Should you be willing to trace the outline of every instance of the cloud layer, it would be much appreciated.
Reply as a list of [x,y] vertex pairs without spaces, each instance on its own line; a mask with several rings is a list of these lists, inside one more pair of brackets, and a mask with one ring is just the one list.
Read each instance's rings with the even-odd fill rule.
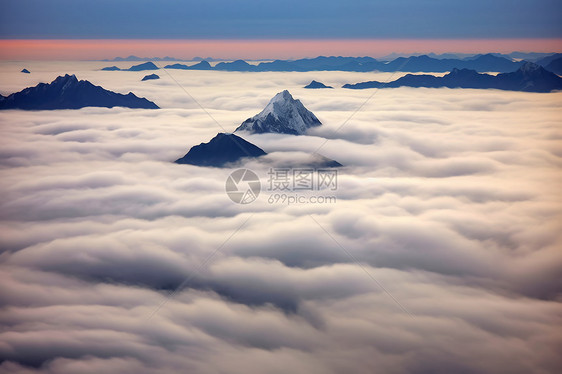
[[[170,72],[212,116],[213,120],[163,71],[159,81],[139,82],[144,73],[95,71],[100,63],[56,63],[32,67],[33,75],[9,73],[21,67],[4,63],[2,95],[68,71],[119,93],[131,91],[156,102],[162,109],[155,111],[89,108],[73,111],[30,112],[6,111],[0,117],[3,137],[0,152],[1,233],[0,238],[0,322],[0,372],[21,373],[224,373],[372,373],[499,372],[522,373],[555,373],[562,367],[561,296],[562,245],[561,178],[561,93],[533,94],[493,91],[401,88],[380,91],[308,90],[301,88],[312,79],[337,87],[348,81],[388,79],[388,75],[325,72],[283,73]],[[338,196],[335,204],[269,204],[267,190],[251,205],[235,205],[224,192],[224,183],[230,171],[172,164],[193,145],[207,141],[219,131],[233,131],[243,120],[259,112],[274,94],[287,88],[325,123],[307,136],[252,135],[246,138],[271,154],[272,162],[280,163],[285,151],[324,154],[346,166],[339,171],[337,191],[318,192]],[[267,183],[268,164],[253,161],[246,164]]]

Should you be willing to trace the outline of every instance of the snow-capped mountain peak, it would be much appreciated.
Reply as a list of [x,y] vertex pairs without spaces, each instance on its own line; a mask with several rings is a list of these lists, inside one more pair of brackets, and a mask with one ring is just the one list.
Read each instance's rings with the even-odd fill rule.
[[321,123],[315,115],[304,107],[300,100],[295,100],[287,89],[274,96],[263,110],[258,114],[253,117],[246,120],[235,131],[247,131],[251,133],[281,133],[297,135],[304,134],[308,128],[321,125]]

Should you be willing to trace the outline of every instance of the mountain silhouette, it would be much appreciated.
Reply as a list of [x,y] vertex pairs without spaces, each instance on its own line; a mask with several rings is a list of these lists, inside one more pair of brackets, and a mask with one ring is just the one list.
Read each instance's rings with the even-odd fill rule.
[[538,65],[530,62],[526,62],[517,71],[509,73],[501,73],[497,75],[481,74],[474,70],[464,69],[454,69],[448,74],[442,77],[438,77],[431,75],[417,75],[409,74],[392,82],[386,83],[375,81],[356,83],[358,84],[345,84],[343,88],[357,89],[376,88],[417,87],[437,88],[441,87],[458,88],[495,89],[530,92],[548,92],[562,89],[562,78]]
[[318,89],[327,88],[331,89],[334,88],[330,86],[326,86],[326,85],[320,82],[313,80],[308,84],[308,85],[303,88],[312,89]]
[[21,74],[22,73],[30,74],[30,71],[27,69],[25,68],[21,70]]
[[235,60],[237,61],[229,62],[221,62],[217,64],[214,68],[214,70],[237,71],[254,71],[256,70],[256,66],[250,64],[243,60]]
[[200,62],[190,66],[183,64],[178,63],[165,66],[165,68],[170,69],[194,70],[211,70],[212,66],[206,61],[202,61]]
[[136,65],[134,65],[127,69],[121,69],[116,66],[105,67],[100,70],[107,71],[137,71],[154,70],[158,70],[159,68],[152,62],[147,62]]
[[[250,64],[242,59],[230,62],[221,62],[212,68],[208,63],[203,64],[187,65],[178,63],[166,66],[166,68],[194,70],[214,70],[247,72],[292,71],[296,72],[319,71],[345,71],[364,72],[375,71],[392,72],[396,71],[413,72],[448,72],[454,69],[469,69],[481,72],[508,72],[513,71],[523,65],[525,61],[517,61],[495,54],[487,54],[468,57],[464,59],[458,58],[435,58],[436,55],[429,56],[425,55],[406,57],[399,57],[389,62],[379,61],[371,57],[361,57],[321,56],[314,58],[291,60],[280,60],[261,62],[256,65]],[[438,57],[451,56],[453,55],[444,55]]]
[[152,62],[146,62],[141,64],[135,65],[126,70],[131,71],[135,71],[154,70],[158,70],[159,68]]
[[532,92],[548,92],[562,89],[562,78],[538,65],[530,62],[528,62],[515,72],[498,74],[496,77],[497,86],[492,88],[497,88],[505,90]]
[[252,133],[279,133],[297,135],[304,134],[308,128],[322,125],[321,123],[313,113],[306,109],[300,100],[295,100],[287,89],[273,97],[262,112],[244,121],[235,131],[246,131]]
[[460,68],[475,70],[479,72],[508,72],[513,71],[517,69],[523,65],[526,61],[513,61],[503,57],[496,56],[492,54],[486,54],[482,55],[479,55],[473,58],[465,59],[466,65],[457,67]]
[[160,77],[156,74],[149,74],[151,75],[147,75],[143,77],[141,81],[154,80],[160,79]]
[[50,83],[41,83],[34,87],[28,87],[21,91],[0,99],[0,109],[48,110],[61,109],[77,109],[85,107],[105,107],[109,108],[118,106],[132,108],[159,109],[156,104],[144,98],[140,98],[129,92],[125,95],[106,90],[99,86],[94,85],[88,81],[82,80],[78,80],[75,75],[67,75],[58,77]]
[[262,149],[236,135],[232,134],[219,133],[207,143],[202,143],[191,148],[185,156],[175,161],[175,163],[182,164],[189,164],[201,166],[221,167],[229,163],[235,162],[243,158],[248,157],[253,158],[262,156],[267,154]]
[[558,75],[562,75],[562,56],[561,58],[555,59],[551,61],[546,65],[545,69],[554,73]]
[[544,57],[536,61],[536,64],[540,65],[546,68],[552,61],[562,58],[562,53],[556,53]]
[[396,71],[411,72],[446,72],[455,69],[468,69],[480,72],[506,72],[515,70],[523,64],[523,62],[515,62],[503,57],[497,56],[490,54],[480,55],[466,59],[438,59],[430,57],[426,55],[407,57],[409,58],[401,57],[390,62],[380,70],[390,72]]

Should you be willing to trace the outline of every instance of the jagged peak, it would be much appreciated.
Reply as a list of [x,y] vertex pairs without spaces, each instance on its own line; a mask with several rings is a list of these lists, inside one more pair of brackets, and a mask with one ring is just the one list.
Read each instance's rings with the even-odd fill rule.
[[288,90],[284,90],[284,91],[277,93],[270,101],[270,102],[289,101],[295,101],[294,99]]
[[79,83],[78,79],[77,78],[74,74],[70,75],[68,74],[63,75],[65,76],[59,76],[50,84],[61,88],[58,88],[63,91],[67,89],[69,87],[73,87]]
[[78,82],[78,80],[75,74],[69,75],[71,74],[66,74],[63,76],[58,76],[53,82],[53,83],[72,82]]
[[275,118],[283,117],[294,110],[295,111],[300,114],[304,111],[308,111],[300,101],[301,100],[295,100],[288,90],[284,90],[284,91],[277,93],[270,101],[263,111],[256,116],[259,117],[264,117],[271,113]]
[[321,123],[312,112],[308,111],[299,100],[295,100],[288,90],[285,90],[276,94],[259,114],[245,121],[237,130],[244,130],[254,132],[271,132],[295,134],[303,134],[309,127],[322,125]]

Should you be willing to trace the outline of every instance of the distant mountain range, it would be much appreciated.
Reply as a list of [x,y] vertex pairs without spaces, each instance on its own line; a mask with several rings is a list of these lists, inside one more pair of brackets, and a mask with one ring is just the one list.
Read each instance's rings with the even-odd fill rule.
[[[390,61],[384,61],[369,57],[328,57],[322,56],[306,59],[265,61],[254,64],[241,60],[219,62],[213,67],[206,59],[190,65],[179,63],[165,65],[166,69],[231,71],[244,72],[276,72],[339,71],[368,72],[372,71],[391,72],[399,71],[408,72],[449,72],[455,69],[468,69],[480,72],[511,72],[516,70],[528,61],[516,61],[508,55],[494,54],[476,55],[462,58],[456,57],[452,54],[445,54],[439,55],[431,54],[406,57],[398,57]],[[555,54],[547,55],[538,53],[532,54],[521,54],[535,58],[537,64],[545,67],[552,61],[562,57],[562,54]],[[101,70],[114,71],[124,70],[128,71],[157,70],[157,66],[150,61],[142,64],[133,66],[128,69],[121,69],[115,66],[106,67]]]
[[208,61],[202,61],[193,65],[189,66],[182,64],[178,64],[180,63],[165,66],[165,68],[172,69],[193,70],[212,70],[212,68]]
[[556,53],[558,54],[551,55],[540,59],[536,61],[537,64],[542,66],[547,70],[559,75],[562,75],[562,53]]
[[144,63],[132,66],[130,68],[126,69],[121,69],[116,66],[105,67],[100,70],[107,71],[138,71],[153,70],[157,70],[160,68],[157,66],[152,62],[146,62]]
[[[133,55],[126,57],[116,57],[112,59],[102,59],[96,61],[115,62],[123,62],[128,61],[132,62],[149,61],[203,61],[203,60],[212,62],[225,61],[231,61],[235,59],[230,58],[219,58],[207,57],[203,58],[198,56],[190,59],[188,58],[177,58],[168,56],[162,57],[140,57]],[[272,59],[258,59],[252,61],[269,61]]]
[[130,92],[126,95],[121,94],[106,90],[99,86],[94,85],[88,81],[82,80],[78,80],[75,75],[67,75],[58,77],[50,83],[41,83],[34,87],[29,87],[19,92],[10,95],[6,97],[0,97],[0,109],[46,110],[65,109],[77,109],[85,107],[105,107],[109,108],[118,106],[132,108],[159,109],[156,104],[144,98],[140,98]]
[[229,163],[235,162],[246,157],[253,158],[262,156],[267,154],[262,149],[236,135],[232,134],[219,133],[207,143],[202,143],[191,148],[186,155],[175,161],[175,163],[182,164],[190,164],[200,166],[221,167]]
[[417,75],[409,74],[394,81],[386,83],[375,81],[363,82],[355,84],[345,84],[343,88],[355,89],[378,88],[413,87],[421,87],[436,88],[440,87],[459,88],[498,89],[505,90],[531,92],[548,92],[562,89],[562,78],[551,72],[546,70],[540,65],[529,62],[522,65],[517,71],[509,73],[502,73],[497,75],[481,74],[474,70],[464,69],[454,69],[448,74],[442,77],[437,77],[433,75]]
[[108,59],[98,60],[101,61],[120,62],[125,61],[129,61],[133,62],[138,61],[184,61],[184,59],[180,59],[172,57],[167,56],[162,58],[156,57],[140,57],[132,55],[131,56],[125,57],[116,57],[113,59]]
[[546,70],[550,71],[556,73],[554,74],[562,75],[562,58],[558,58],[558,59],[553,60],[550,62],[545,66]]
[[[124,61],[140,62],[141,61],[206,61],[210,62],[227,61],[232,61],[232,58],[195,57],[191,59],[177,58],[168,56],[162,57],[140,57],[133,55],[126,57],[116,57],[112,59],[104,59],[99,61],[119,62]],[[537,62],[538,60],[554,54],[555,53],[531,52],[524,52],[517,51],[506,54],[498,53],[491,53],[492,55],[506,58],[510,60],[524,60],[532,62]],[[428,53],[426,55],[432,58],[441,59],[470,59],[479,56],[479,54],[461,53],[444,53],[440,54]],[[378,58],[379,61],[391,61],[399,57],[420,56],[425,54],[412,54],[411,55],[395,53]],[[269,61],[272,59],[259,59],[254,61]]]
[[295,100],[287,89],[274,96],[263,110],[258,114],[244,121],[235,131],[245,131],[251,133],[277,133],[297,135],[302,135],[311,127],[319,126],[322,124],[315,115],[304,107],[300,100]]
[[503,57],[499,57],[492,54],[480,55],[474,58],[466,59],[438,59],[432,58],[426,55],[403,58],[398,58],[386,64],[382,71],[396,71],[419,72],[447,72],[456,69],[468,69],[480,72],[506,72],[513,71],[520,67],[525,62],[518,62],[512,61]]
[[540,59],[548,56],[553,55],[553,53],[535,52],[524,52],[516,51],[508,54],[495,54],[497,55],[513,59],[526,60],[526,61],[535,62]]
[[406,57],[399,57],[389,62],[380,61],[370,57],[326,57],[322,56],[310,59],[288,60],[278,60],[258,63],[257,65],[251,64],[243,60],[238,60],[230,62],[221,62],[213,67],[205,61],[191,65],[187,65],[178,63],[165,66],[165,68],[172,69],[201,70],[210,70],[252,72],[289,71],[303,72],[310,71],[343,71],[366,72],[373,71],[392,72],[396,71],[413,72],[448,72],[454,69],[468,69],[480,72],[508,72],[515,71],[527,61],[515,61],[511,59],[493,54],[485,54],[462,59],[458,58],[436,58],[426,55]]
[[562,53],[557,53],[542,58],[537,60],[536,63],[544,67],[548,66],[549,64],[555,60],[562,58]]
[[[498,53],[489,53],[495,56],[502,57],[506,58],[510,60],[524,60],[532,62],[535,62],[540,59],[548,56],[553,54],[553,52],[549,53],[538,52],[521,52],[517,51],[506,54]],[[456,53],[445,53],[439,54],[431,53],[427,53],[426,55],[433,58],[442,59],[472,59],[477,57],[482,54]],[[418,56],[425,55],[422,53],[407,55],[409,54],[404,54],[393,53],[379,58],[380,61],[390,61],[400,57]]]

